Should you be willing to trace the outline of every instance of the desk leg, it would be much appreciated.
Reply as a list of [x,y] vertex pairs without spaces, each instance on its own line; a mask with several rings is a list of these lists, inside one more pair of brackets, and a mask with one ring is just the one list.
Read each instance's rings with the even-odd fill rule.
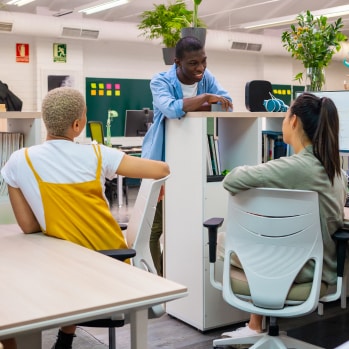
[[144,310],[139,310],[131,312],[130,317],[131,342],[131,349],[147,349],[148,347],[148,309],[142,309]]
[[16,338],[17,348],[20,349],[29,349],[27,348],[34,349],[41,349],[42,347],[42,337],[41,332],[33,332],[35,333],[22,334],[17,336]]
[[118,203],[119,207],[122,207],[123,205],[123,176],[118,175],[117,186],[118,194],[117,192],[118,198]]

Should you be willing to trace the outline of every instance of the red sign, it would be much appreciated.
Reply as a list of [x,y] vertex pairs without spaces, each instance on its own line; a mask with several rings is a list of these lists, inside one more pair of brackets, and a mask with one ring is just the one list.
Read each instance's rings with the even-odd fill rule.
[[29,62],[29,44],[19,43],[17,43],[16,46],[16,62],[20,62],[27,63]]

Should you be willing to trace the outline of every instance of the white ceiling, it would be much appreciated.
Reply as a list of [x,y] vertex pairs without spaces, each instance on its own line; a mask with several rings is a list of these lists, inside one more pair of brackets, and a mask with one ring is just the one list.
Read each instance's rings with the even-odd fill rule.
[[[207,25],[208,29],[231,31],[238,32],[242,31],[253,34],[262,34],[261,30],[247,30],[239,28],[242,24],[267,19],[293,15],[295,16],[299,13],[306,10],[315,11],[337,6],[348,5],[348,0],[203,0],[199,8],[199,16]],[[90,4],[105,2],[101,0],[91,2],[87,0],[36,0],[35,2],[19,7],[12,5],[7,5],[8,0],[0,0],[0,11],[15,12],[22,12],[42,15],[53,16],[64,13],[68,11],[73,13],[63,15],[62,18],[69,19],[85,17],[96,20],[139,23],[139,14],[146,10],[153,9],[153,4],[168,3],[168,0],[131,0],[128,4],[87,16],[77,12],[77,8],[86,7]],[[265,34],[272,35],[279,35],[282,30],[289,28],[289,24],[285,26],[266,30]],[[343,32],[349,35],[349,15],[342,17],[344,21],[345,25]],[[192,0],[186,0],[189,9],[193,8]]]

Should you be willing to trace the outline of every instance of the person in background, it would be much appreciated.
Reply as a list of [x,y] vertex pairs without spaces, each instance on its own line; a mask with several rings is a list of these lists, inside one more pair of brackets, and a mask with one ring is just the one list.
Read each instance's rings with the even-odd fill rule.
[[[175,58],[174,63],[169,71],[156,74],[152,79],[150,84],[153,100],[153,108],[154,112],[153,123],[146,134],[143,141],[142,148],[142,158],[158,160],[165,160],[165,123],[166,119],[179,119],[185,116],[186,112],[199,111],[210,111],[212,104],[219,103],[224,111],[233,110],[232,100],[227,91],[222,88],[213,75],[207,68],[207,58],[204,47],[198,39],[194,37],[184,37],[177,42],[175,50]],[[162,255],[160,245],[160,238],[163,232],[162,211],[162,200],[164,192],[162,189],[154,218],[150,240],[150,248],[155,267],[159,275],[163,275],[162,262]]]
[[[345,173],[341,170],[339,148],[339,119],[336,107],[331,99],[324,97],[320,98],[310,93],[303,93],[296,99],[288,110],[283,122],[282,129],[284,142],[292,146],[295,155],[270,161],[266,163],[254,166],[241,166],[234,169],[227,175],[223,181],[224,188],[234,195],[241,191],[256,187],[282,188],[287,189],[308,190],[317,192],[319,196],[319,209],[324,249],[324,255],[322,280],[329,285],[335,284],[337,276],[336,269],[336,250],[335,243],[332,239],[332,234],[343,225],[347,183]],[[246,326],[233,331],[223,333],[223,337],[241,338],[260,334],[262,330],[262,316],[251,313],[249,322]],[[294,281],[298,283],[311,282],[313,277],[311,265],[306,265]],[[224,259],[224,247],[225,233],[219,233],[218,237],[217,254],[220,259]],[[241,268],[241,263],[233,255],[232,264]]]
[[[69,87],[60,87],[50,91],[44,99],[42,105],[42,115],[47,131],[47,138],[43,144],[21,149],[13,153],[0,172],[8,186],[10,200],[17,221],[24,233],[33,233],[41,231],[47,235],[70,241],[94,250],[101,250],[127,248],[121,229],[113,217],[104,193],[105,178],[112,178],[117,174],[127,177],[160,179],[170,174],[169,167],[165,162],[138,158],[126,154],[116,149],[96,144],[79,144],[74,142],[74,138],[79,136],[86,126],[86,105],[83,95],[78,91]],[[52,349],[71,349],[76,326],[67,326],[60,329],[57,340]]]

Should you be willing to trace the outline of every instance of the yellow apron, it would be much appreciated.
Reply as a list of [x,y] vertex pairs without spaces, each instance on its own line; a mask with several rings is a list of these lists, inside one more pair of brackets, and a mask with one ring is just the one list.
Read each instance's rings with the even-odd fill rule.
[[107,203],[103,197],[102,188],[100,181],[102,158],[99,144],[97,148],[93,145],[98,161],[95,180],[81,183],[71,183],[65,184],[44,182],[35,170],[29,157],[27,148],[25,152],[26,159],[35,176],[38,183],[42,199],[43,206],[46,225],[46,231],[42,231],[47,235],[70,241],[88,248],[95,250],[114,249],[127,248],[125,240],[119,226],[113,217]]

